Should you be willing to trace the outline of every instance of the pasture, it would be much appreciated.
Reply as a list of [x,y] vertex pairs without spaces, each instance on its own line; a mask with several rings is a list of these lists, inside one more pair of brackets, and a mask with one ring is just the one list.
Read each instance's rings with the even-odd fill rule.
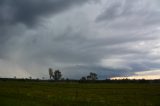
[[131,83],[76,83],[58,82],[60,83],[52,82],[43,82],[13,81],[0,81],[0,106],[160,106],[160,84],[145,84]]

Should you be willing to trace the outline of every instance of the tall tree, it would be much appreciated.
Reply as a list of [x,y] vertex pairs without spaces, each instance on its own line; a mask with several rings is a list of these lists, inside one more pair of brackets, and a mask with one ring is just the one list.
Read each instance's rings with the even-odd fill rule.
[[54,78],[53,72],[52,68],[49,68],[49,73],[50,79]]
[[59,70],[55,70],[54,75],[54,79],[56,80],[60,80],[62,76],[61,72]]
[[97,79],[97,74],[92,72],[89,73],[91,74],[87,76],[87,80],[97,80],[98,78]]

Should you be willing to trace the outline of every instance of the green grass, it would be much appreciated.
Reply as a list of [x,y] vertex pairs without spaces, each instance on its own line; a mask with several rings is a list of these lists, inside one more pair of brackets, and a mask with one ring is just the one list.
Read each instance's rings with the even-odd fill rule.
[[134,83],[114,84],[95,83],[90,84],[66,83],[41,82],[26,82],[6,81],[0,81],[0,106],[160,106],[160,84],[138,84]]

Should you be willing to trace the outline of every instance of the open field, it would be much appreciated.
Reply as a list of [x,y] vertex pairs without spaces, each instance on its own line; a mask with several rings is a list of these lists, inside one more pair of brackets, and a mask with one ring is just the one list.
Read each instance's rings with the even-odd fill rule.
[[60,82],[62,83],[48,82],[33,82],[13,81],[0,81],[0,106],[98,106],[150,106],[160,106],[160,84],[149,84],[127,83],[123,83],[119,84],[113,83],[114,84],[105,83],[66,83]]

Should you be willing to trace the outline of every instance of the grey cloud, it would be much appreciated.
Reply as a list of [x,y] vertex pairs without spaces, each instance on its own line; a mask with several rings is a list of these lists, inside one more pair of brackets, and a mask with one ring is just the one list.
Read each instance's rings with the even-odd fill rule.
[[80,5],[88,1],[89,0],[44,0],[13,0],[1,0],[0,5],[0,23],[1,25],[8,24],[22,23],[26,25],[31,26],[35,24],[40,17],[44,17],[50,14],[54,15],[55,14],[66,10],[75,5]]
[[119,2],[117,3],[117,2],[110,5],[109,6],[104,12],[105,13],[102,13],[98,18],[97,16],[97,21],[108,19],[108,20],[113,19],[120,15],[120,13],[118,11],[120,10],[121,4]]
[[11,47],[8,42],[13,38],[13,39],[18,37],[23,36],[27,29],[25,26],[32,27],[38,23],[40,18],[45,17],[46,17],[49,15],[54,15],[60,12],[66,11],[68,9],[74,6],[80,6],[85,3],[89,1],[90,0],[66,0],[44,0],[13,0],[15,1],[9,0],[1,0],[0,3],[0,47],[1,51],[0,53],[0,57],[3,58],[7,51],[8,47]]
[[[158,24],[157,22],[160,18],[160,12],[158,10],[158,6],[155,6],[158,1],[155,0],[152,2],[148,0],[136,0],[132,1],[124,0],[120,1],[112,0],[114,1],[109,1],[109,6],[107,6],[106,10],[99,15],[96,20],[97,22],[106,21],[107,23],[111,23],[113,21],[118,22],[113,26],[116,27],[123,28],[124,25],[126,29],[128,27],[134,28],[135,27],[140,27],[140,28],[146,25],[150,26],[148,25]],[[150,4],[155,4],[153,5]]]
[[[154,68],[159,69],[159,57],[158,53],[159,47],[159,19],[159,14],[157,6],[152,6],[157,1],[147,2],[150,0],[136,0],[132,1],[124,0],[120,1],[116,0],[107,0],[107,4],[108,5],[103,4],[106,0],[102,0],[102,2],[98,4],[97,3],[82,5],[88,2],[88,0],[45,0],[47,1],[39,0],[30,0],[26,1],[22,0],[17,0],[13,1],[9,0],[2,0],[0,3],[0,42],[0,62],[6,65],[3,66],[9,66],[13,67],[14,65],[18,66],[17,70],[21,70],[32,76],[44,76],[48,77],[47,69],[50,67],[62,70],[64,77],[75,78],[79,78],[86,75],[90,72],[96,72],[101,79],[109,78],[119,76],[128,76],[132,75],[136,72],[149,70]],[[6,70],[1,64],[0,68]],[[38,21],[43,18],[44,21]],[[94,7],[96,11],[92,11]],[[78,8],[72,8],[78,6]],[[104,7],[106,10],[103,11]]]

